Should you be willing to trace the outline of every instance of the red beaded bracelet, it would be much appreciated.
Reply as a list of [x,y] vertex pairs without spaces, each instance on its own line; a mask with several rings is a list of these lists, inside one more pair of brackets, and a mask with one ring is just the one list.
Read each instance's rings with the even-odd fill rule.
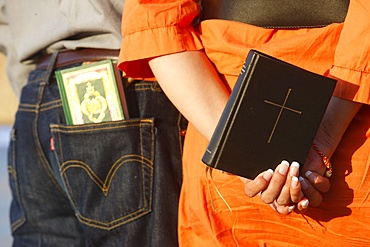
[[332,166],[330,161],[328,157],[323,154],[316,144],[312,143],[314,144],[312,144],[315,149],[321,157],[323,162],[326,167],[326,170],[324,176],[329,178],[330,177],[332,176]]

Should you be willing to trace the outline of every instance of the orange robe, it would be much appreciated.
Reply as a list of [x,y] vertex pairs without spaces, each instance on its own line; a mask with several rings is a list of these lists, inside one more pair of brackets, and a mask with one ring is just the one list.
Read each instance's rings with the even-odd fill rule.
[[317,208],[310,207],[304,215],[294,212],[289,215],[279,215],[257,197],[249,198],[244,195],[243,185],[236,176],[214,171],[212,180],[205,172],[205,166],[200,160],[208,143],[190,124],[186,137],[184,149],[184,177],[179,208],[179,246],[289,246],[370,246],[370,105],[370,4],[364,0],[351,0],[347,17],[344,23],[336,23],[320,28],[286,30],[266,29],[242,23],[222,20],[207,20],[194,27],[192,22],[200,13],[199,1],[162,1],[150,0],[142,1],[126,0],[122,23],[123,40],[119,66],[128,77],[154,79],[148,64],[148,59],[158,56],[190,50],[204,50],[226,83],[232,88],[249,49],[256,49],[316,73],[334,76],[340,79],[336,87],[335,96],[363,103],[364,105],[351,123],[331,160],[334,168],[330,191],[324,195],[324,202]]

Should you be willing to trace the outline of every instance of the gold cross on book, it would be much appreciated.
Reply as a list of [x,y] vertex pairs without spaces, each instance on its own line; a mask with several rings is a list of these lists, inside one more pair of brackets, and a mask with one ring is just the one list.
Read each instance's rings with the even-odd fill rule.
[[280,110],[277,118],[268,140],[268,143],[271,143],[272,138],[274,134],[279,121],[281,117],[282,113],[284,109],[294,112],[298,114],[302,114],[302,112],[298,110],[297,110],[287,107],[286,106],[287,101],[292,90],[292,89],[289,88],[284,101],[282,105],[266,100],[264,102],[268,104],[274,105],[275,106],[280,107]]

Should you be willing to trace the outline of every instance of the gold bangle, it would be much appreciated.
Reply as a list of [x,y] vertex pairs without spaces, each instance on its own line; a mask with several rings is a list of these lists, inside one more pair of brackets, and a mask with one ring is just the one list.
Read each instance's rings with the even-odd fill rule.
[[332,165],[328,157],[321,152],[316,144],[312,143],[314,144],[312,144],[315,149],[320,156],[321,156],[323,163],[326,167],[326,170],[324,176],[328,178],[330,178],[332,175]]

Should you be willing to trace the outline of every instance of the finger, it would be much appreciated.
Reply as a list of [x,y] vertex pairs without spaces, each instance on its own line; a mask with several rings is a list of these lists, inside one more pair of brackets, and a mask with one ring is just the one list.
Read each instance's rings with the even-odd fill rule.
[[302,213],[306,212],[308,208],[309,204],[309,200],[306,198],[302,198],[297,204],[296,208]]
[[303,197],[304,196],[302,191],[301,190],[301,183],[299,181],[298,177],[294,176],[291,178],[290,193],[290,198],[293,203],[298,203]]
[[301,190],[301,185],[298,178],[299,174],[299,167],[300,167],[299,163],[294,161],[291,166],[290,169],[291,182],[290,185],[290,196],[291,202],[296,203],[300,201],[301,200],[303,196],[303,192]]
[[299,180],[301,184],[301,187],[302,191],[307,199],[309,200],[310,204],[310,205],[315,207],[320,205],[322,201],[322,197],[319,191],[314,188],[307,179],[303,178],[304,177],[299,177]]
[[277,198],[276,201],[279,205],[285,205],[290,203],[291,202],[290,189],[291,178],[288,175],[286,182],[282,188],[280,193]]
[[272,177],[270,182],[265,190],[262,191],[261,196],[262,201],[268,204],[269,204],[275,201],[279,195],[282,189],[286,182],[287,175],[289,168],[289,163],[286,161],[282,161],[275,170]]
[[269,204],[274,210],[280,214],[285,214],[283,215],[289,214],[295,209],[296,205],[293,204],[289,205],[281,205],[279,204],[275,201]]
[[303,196],[303,194],[301,190],[300,183],[298,182],[299,168],[300,166],[298,162],[294,161],[291,165],[289,169],[289,175],[287,178],[286,183],[282,189],[282,190],[277,200],[277,203],[283,205],[288,204],[292,202],[297,203]]
[[273,170],[271,169],[268,170],[260,174],[253,180],[248,180],[244,179],[241,181],[245,182],[244,186],[244,190],[245,194],[249,197],[253,197],[255,196],[267,187],[273,175]]
[[329,179],[315,172],[309,171],[308,170],[305,174],[306,177],[311,184],[312,185],[319,191],[323,193],[327,192],[330,188],[330,183]]

